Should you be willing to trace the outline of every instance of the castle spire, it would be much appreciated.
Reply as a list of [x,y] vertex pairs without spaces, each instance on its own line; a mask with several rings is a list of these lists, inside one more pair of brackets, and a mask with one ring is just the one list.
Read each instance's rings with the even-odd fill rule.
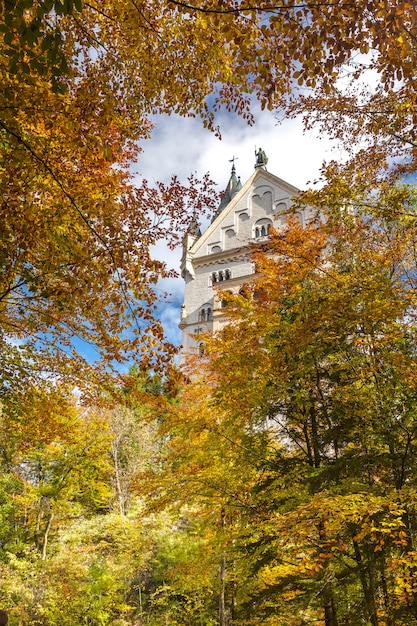
[[239,158],[234,156],[228,161],[232,163],[231,174],[227,185],[224,192],[223,192],[221,201],[212,221],[220,214],[229,203],[237,192],[242,188],[240,177],[236,177],[236,172],[235,161]]

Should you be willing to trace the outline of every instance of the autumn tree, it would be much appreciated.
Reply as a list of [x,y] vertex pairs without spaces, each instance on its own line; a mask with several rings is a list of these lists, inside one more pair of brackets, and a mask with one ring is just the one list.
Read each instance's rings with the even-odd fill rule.
[[[232,298],[229,307],[231,322],[217,337],[206,337],[208,355],[201,364],[203,381],[194,377],[184,391],[183,403],[170,423],[173,480],[183,494],[209,514],[216,507],[229,513],[229,555],[236,565],[234,623],[251,624],[300,624],[313,621],[331,626],[338,624],[411,624],[415,619],[415,590],[410,582],[415,566],[415,376],[415,293],[413,288],[415,227],[407,215],[394,223],[361,218],[345,211],[337,222],[313,223],[304,230],[294,222],[283,232],[272,235],[269,247],[254,254],[259,274],[245,294]],[[220,539],[213,517],[210,526]]]
[[[172,580],[174,589],[178,573],[194,549],[182,529],[178,529],[176,558],[172,560],[172,574],[167,571],[167,553],[172,545],[172,531],[178,517],[146,512],[143,499],[144,487],[139,484],[146,470],[160,459],[159,448],[154,436],[155,428],[150,414],[161,388],[155,376],[145,383],[132,374],[129,379],[133,392],[127,384],[120,396],[125,399],[125,404],[108,410],[81,405],[72,388],[47,379],[41,371],[35,385],[32,372],[26,372],[23,361],[14,385],[3,396],[0,424],[0,559],[2,570],[2,605],[8,608],[11,624],[30,626],[41,623],[74,625],[78,622],[127,625],[142,619],[157,626],[165,615],[166,583]],[[189,615],[193,601],[196,613],[202,613],[203,586],[196,592],[194,584],[183,583],[183,597],[189,596],[190,604],[180,598],[181,590],[168,594],[174,605],[169,609],[172,614]]]
[[24,392],[14,391],[3,401],[0,428],[0,447],[1,451],[0,474],[3,492],[1,509],[2,525],[1,529],[2,559],[7,559],[7,553],[19,554],[25,547],[38,551],[42,558],[46,560],[49,542],[59,529],[83,510],[87,516],[107,510],[112,499],[110,480],[111,469],[108,452],[110,439],[107,422],[93,411],[78,408],[70,390],[58,389],[45,385],[37,388],[24,387]]
[[179,516],[184,531],[176,536],[179,543],[189,542],[190,550],[186,562],[175,566],[176,580],[170,579],[171,607],[178,612],[178,607],[175,603],[175,593],[180,590],[188,606],[195,606],[195,595],[191,594],[191,589],[198,591],[205,604],[201,609],[208,623],[217,623],[226,626],[237,618],[237,608],[242,599],[242,581],[250,576],[247,566],[247,559],[237,549],[241,530],[247,523],[246,512],[254,512],[252,491],[259,475],[258,460],[264,457],[266,438],[259,432],[255,442],[251,432],[243,432],[233,420],[228,422],[221,407],[214,408],[210,399],[214,383],[210,371],[205,368],[202,376],[194,376],[190,384],[183,384],[177,400],[165,408],[158,426],[159,436],[165,442],[160,454],[160,463],[144,475],[143,493],[147,507],[151,510],[163,510]]
[[[193,178],[186,187],[173,177],[171,184],[151,188],[146,181],[134,188],[128,169],[139,152],[138,142],[150,134],[149,114],[158,108],[153,95],[135,92],[140,80],[136,68],[134,77],[124,70],[109,51],[104,57],[94,51],[94,44],[103,49],[93,33],[99,25],[68,5],[29,2],[3,5],[2,70],[1,144],[2,148],[1,183],[2,190],[1,297],[1,331],[3,345],[11,339],[25,345],[21,352],[13,344],[3,351],[5,372],[15,367],[27,350],[32,352],[25,365],[32,372],[43,371],[57,377],[71,375],[80,388],[90,371],[84,356],[89,346],[105,366],[144,354],[152,362],[155,346],[162,344],[162,330],[154,315],[156,295],[154,287],[160,277],[170,275],[170,270],[151,256],[150,247],[164,237],[171,246],[178,242],[186,226],[189,213],[212,205],[207,177],[200,190]],[[62,44],[57,53],[68,60],[68,73],[57,72],[53,61],[56,50],[51,44],[52,32]],[[59,78],[61,89],[55,89],[51,74]],[[91,9],[92,15],[102,19],[103,11]],[[143,103],[149,96],[149,105],[142,113]],[[116,33],[107,33],[111,40],[117,41]],[[97,370],[93,373],[99,381],[102,374]],[[125,55],[122,65],[131,63]]]

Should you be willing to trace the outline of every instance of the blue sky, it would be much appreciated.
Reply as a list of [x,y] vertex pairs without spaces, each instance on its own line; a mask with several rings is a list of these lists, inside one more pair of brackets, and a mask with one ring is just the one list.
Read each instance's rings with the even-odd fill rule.
[[[235,156],[237,173],[241,178],[243,185],[253,172],[255,160],[255,148],[262,147],[269,159],[268,170],[300,189],[305,189],[310,181],[317,179],[322,162],[341,158],[341,151],[325,137],[318,137],[309,132],[304,134],[301,120],[286,120],[278,124],[274,115],[269,112],[262,112],[255,107],[255,125],[250,127],[242,120],[230,114],[218,118],[222,134],[221,141],[205,128],[199,119],[162,116],[154,118],[155,127],[152,138],[143,143],[143,152],[133,169],[138,179],[145,178],[150,182],[160,180],[167,183],[174,174],[184,181],[191,172],[201,176],[207,172],[218,185],[220,191],[224,189],[229,179],[231,167],[230,159]],[[162,281],[159,290],[171,294],[165,302],[161,302],[158,312],[169,340],[180,345],[180,333],[178,327],[180,308],[183,298],[183,281],[179,278]],[[181,250],[170,251],[161,244],[154,249],[155,257],[164,260],[169,267],[178,271],[181,254]]]

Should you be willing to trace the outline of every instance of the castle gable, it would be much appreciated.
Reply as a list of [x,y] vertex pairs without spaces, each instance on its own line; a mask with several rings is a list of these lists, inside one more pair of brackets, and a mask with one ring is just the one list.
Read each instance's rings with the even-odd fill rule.
[[215,219],[203,235],[196,240],[190,251],[196,261],[200,258],[238,248],[243,247],[256,238],[266,235],[270,226],[278,227],[285,219],[285,215],[290,205],[291,199],[299,190],[284,181],[264,170],[256,170],[252,176]]

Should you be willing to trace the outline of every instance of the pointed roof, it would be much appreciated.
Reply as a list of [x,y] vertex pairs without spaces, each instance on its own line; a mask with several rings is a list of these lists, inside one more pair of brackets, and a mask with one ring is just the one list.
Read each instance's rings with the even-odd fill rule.
[[218,215],[222,212],[236,194],[242,187],[240,177],[236,177],[236,170],[234,161],[236,157],[233,157],[231,161],[233,162],[232,166],[231,173],[228,183],[224,192],[223,192],[221,201],[217,210],[212,219],[212,223],[216,219]]

